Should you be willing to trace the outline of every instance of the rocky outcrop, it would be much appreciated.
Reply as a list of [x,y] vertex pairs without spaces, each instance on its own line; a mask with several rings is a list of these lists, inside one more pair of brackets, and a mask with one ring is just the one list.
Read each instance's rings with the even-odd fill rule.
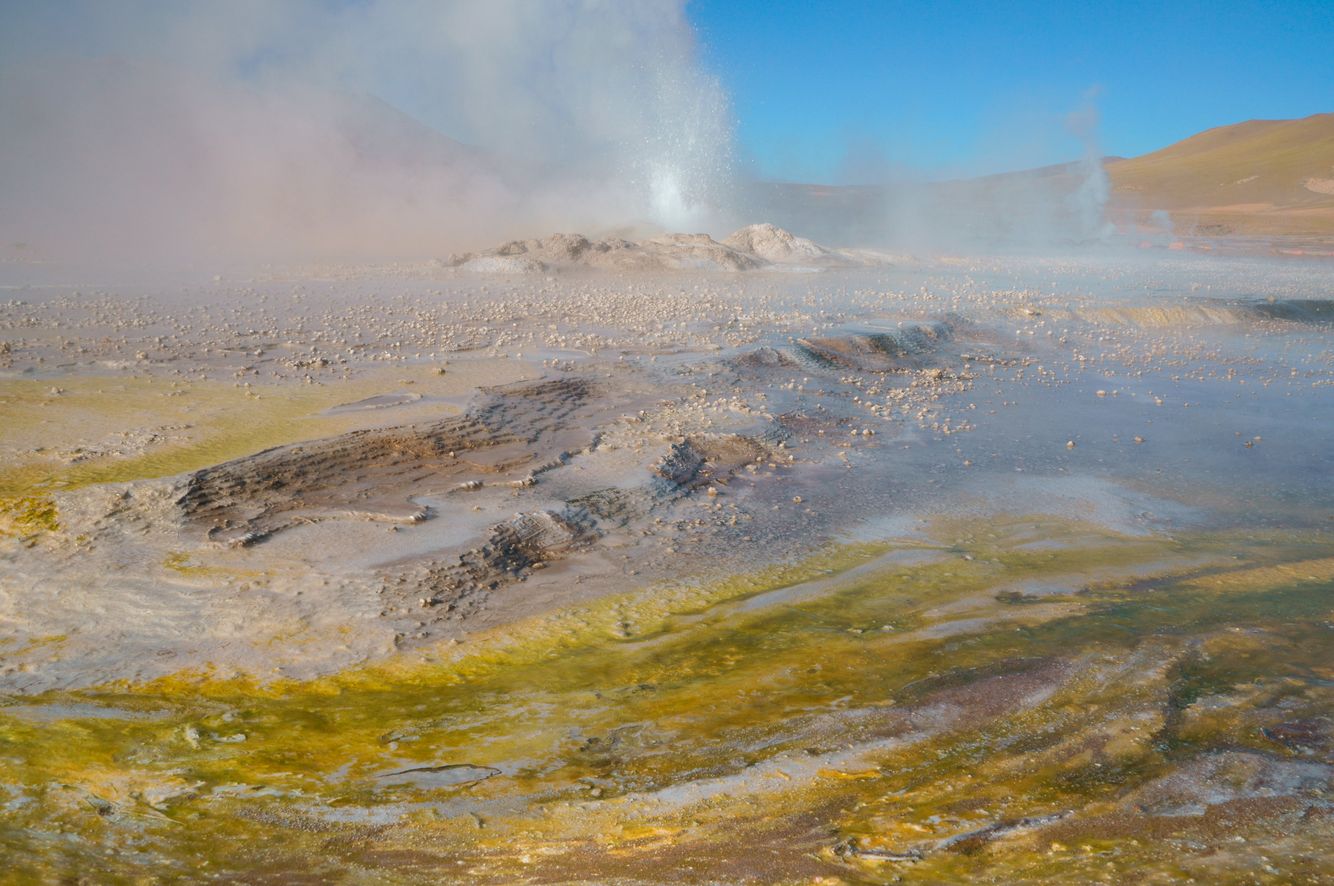
[[594,441],[594,433],[584,422],[590,403],[591,383],[575,377],[514,385],[492,390],[469,414],[426,423],[353,432],[329,439],[276,448],[189,474],[177,505],[187,524],[199,527],[216,543],[247,546],[294,525],[341,517],[412,523],[428,518],[428,509],[412,504],[409,496],[467,488],[480,474],[519,477]]
[[519,513],[491,527],[484,542],[463,552],[455,559],[428,563],[423,567],[386,577],[385,590],[393,597],[419,596],[422,609],[435,609],[437,617],[458,618],[468,615],[484,604],[490,593],[523,580],[535,570],[562,559],[575,550],[590,544],[600,535],[595,522],[588,512],[576,507],[568,507],[559,512],[549,510]]
[[935,364],[942,346],[953,339],[956,327],[953,322],[941,321],[927,324],[914,324],[889,332],[869,332],[834,336],[803,338],[797,341],[797,356],[804,362],[815,367],[837,367],[865,371],[888,372],[921,369]]

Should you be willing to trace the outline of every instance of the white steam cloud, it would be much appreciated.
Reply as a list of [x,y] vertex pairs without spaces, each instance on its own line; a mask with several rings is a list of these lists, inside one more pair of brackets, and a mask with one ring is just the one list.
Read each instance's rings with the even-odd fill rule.
[[1098,89],[1093,89],[1084,95],[1084,103],[1067,117],[1067,128],[1079,139],[1083,150],[1075,168],[1079,182],[1070,198],[1078,238],[1085,242],[1106,240],[1115,230],[1106,217],[1111,190],[1111,185],[1097,135],[1100,116],[1095,101],[1098,95]]
[[452,0],[321,0],[186,2],[74,2],[4,5],[0,20],[0,244],[23,242],[48,255],[162,261],[202,258],[385,257],[432,255],[556,229],[599,230],[633,224],[679,229],[715,227],[732,197],[732,137],[727,97],[717,80],[701,68],[681,0]]

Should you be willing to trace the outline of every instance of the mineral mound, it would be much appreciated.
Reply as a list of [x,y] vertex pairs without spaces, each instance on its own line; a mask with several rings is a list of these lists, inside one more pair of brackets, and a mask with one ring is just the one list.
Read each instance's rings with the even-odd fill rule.
[[770,224],[754,224],[739,229],[719,243],[707,234],[664,234],[637,241],[614,237],[592,240],[581,234],[558,233],[544,238],[511,241],[489,250],[452,255],[446,265],[475,273],[529,274],[563,269],[586,268],[626,271],[697,270],[745,271],[781,265],[839,265],[866,264],[866,258],[827,248]]

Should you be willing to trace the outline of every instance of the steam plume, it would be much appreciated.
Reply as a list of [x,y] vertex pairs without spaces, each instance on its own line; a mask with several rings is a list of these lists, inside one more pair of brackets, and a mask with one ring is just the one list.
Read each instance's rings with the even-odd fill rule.
[[673,228],[709,226],[729,199],[731,129],[725,92],[699,64],[681,0],[549,0],[539,5],[517,0],[368,0],[364,2],[234,0],[230,3],[78,0],[59,4],[8,4],[0,17],[0,242],[26,241],[50,254],[117,256],[159,261],[193,257],[381,257],[434,254],[553,229],[593,230],[636,222]]

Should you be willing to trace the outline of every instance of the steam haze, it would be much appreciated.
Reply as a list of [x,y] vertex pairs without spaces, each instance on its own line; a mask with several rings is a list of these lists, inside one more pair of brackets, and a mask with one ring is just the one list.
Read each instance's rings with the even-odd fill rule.
[[627,226],[703,229],[719,224],[732,197],[731,125],[723,88],[696,61],[694,37],[680,2],[546,2],[537,8],[520,0],[370,3],[290,2],[168,3],[142,2],[7,5],[0,35],[0,238],[46,257],[113,258],[158,262],[216,258],[368,258],[433,255],[557,229],[598,231]]
[[[237,0],[230,2],[74,2],[0,5],[0,257],[126,263],[145,269],[226,260],[364,260],[439,257],[555,232],[633,236],[664,230],[724,235],[740,225],[767,221],[829,245],[923,250],[1101,247],[1118,239],[1108,217],[1112,191],[1099,142],[1097,90],[1039,101],[1037,114],[1000,113],[1000,131],[979,139],[971,165],[920,167],[914,145],[934,138],[893,117],[887,138],[869,135],[876,111],[858,107],[846,152],[829,185],[759,181],[735,162],[733,112],[722,82],[703,65],[684,0],[451,0]],[[802,114],[801,91],[790,96],[777,76],[767,88]],[[895,73],[909,92],[930,80],[920,70]],[[1141,215],[1160,208],[1153,194],[1135,192]],[[825,84],[819,99],[837,100],[841,86]],[[969,179],[983,170],[1028,170]],[[752,100],[744,123],[765,112]],[[1073,162],[1049,165],[1061,153]]]

